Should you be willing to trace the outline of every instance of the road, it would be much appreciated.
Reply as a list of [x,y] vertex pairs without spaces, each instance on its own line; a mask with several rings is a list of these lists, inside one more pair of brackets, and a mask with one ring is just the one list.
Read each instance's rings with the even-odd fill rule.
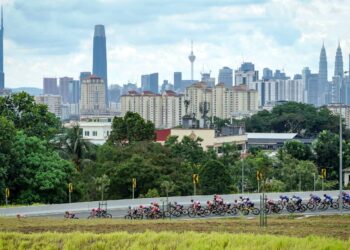
[[[29,217],[32,216],[59,217],[63,217],[65,211],[71,211],[77,214],[78,218],[87,218],[92,208],[96,208],[100,205],[98,200],[93,202],[86,202],[58,204],[33,206],[29,206],[5,208],[0,208],[0,216],[15,216],[18,214]],[[207,195],[203,196],[190,196],[170,197],[167,199],[166,197],[158,198],[133,199],[119,200],[113,200],[107,201],[108,208],[108,212],[112,214],[113,218],[119,218],[124,217],[129,206],[134,207],[141,205],[149,206],[151,202],[157,202],[162,206],[163,202],[165,205],[167,200],[172,203],[176,201],[180,204],[189,205],[191,199],[199,201],[204,204],[209,200],[213,200],[213,195]],[[325,192],[335,198],[338,196],[338,191],[318,191],[316,192],[304,192],[282,193],[268,193],[266,194],[269,199],[278,200],[281,194],[289,196],[296,195],[300,196],[305,201],[309,199],[310,193],[316,194],[322,197]],[[261,194],[255,193],[251,194],[221,195],[225,202],[232,202],[241,196],[248,197],[259,207],[259,203]],[[331,214],[339,213],[340,212],[331,208],[325,211],[316,211],[312,212],[308,211],[302,214],[310,215]],[[350,213],[350,210],[344,210],[344,213]],[[189,218],[187,215],[185,218]],[[285,214],[286,212],[281,213]]]

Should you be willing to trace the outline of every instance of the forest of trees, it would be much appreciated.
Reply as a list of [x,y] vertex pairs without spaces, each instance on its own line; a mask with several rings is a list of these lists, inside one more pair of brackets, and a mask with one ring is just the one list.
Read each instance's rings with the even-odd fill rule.
[[[185,137],[180,141],[170,136],[164,145],[154,142],[154,124],[143,120],[138,114],[129,112],[122,118],[115,117],[112,124],[112,132],[105,145],[97,146],[83,140],[79,125],[69,129],[63,128],[58,119],[48,111],[46,106],[35,103],[33,98],[24,92],[7,97],[0,97],[0,191],[0,203],[4,203],[4,189],[9,188],[11,192],[9,201],[14,204],[51,203],[68,202],[68,183],[73,183],[72,201],[86,201],[104,199],[115,199],[130,198],[132,194],[132,178],[136,178],[137,182],[135,197],[152,197],[170,195],[193,195],[192,174],[199,174],[199,182],[196,194],[232,193],[240,192],[243,183],[245,192],[257,192],[258,185],[256,177],[257,170],[263,174],[260,187],[266,191],[278,191],[313,190],[314,175],[317,180],[317,188],[321,188],[321,181],[318,177],[322,168],[327,168],[326,188],[337,188],[338,183],[339,151],[339,138],[338,134],[339,118],[325,108],[316,108],[310,105],[295,103],[289,103],[275,107],[272,112],[262,111],[245,120],[247,131],[264,132],[295,132],[305,137],[316,137],[315,142],[311,145],[305,145],[298,141],[289,141],[273,156],[258,148],[253,148],[243,160],[236,146],[227,144],[223,145],[220,157],[213,151],[204,151],[200,145],[201,138],[193,139]],[[343,142],[344,154],[344,168],[350,166],[350,144],[345,129]],[[216,119],[217,123],[229,122]],[[242,183],[242,167],[244,172],[244,178]]]

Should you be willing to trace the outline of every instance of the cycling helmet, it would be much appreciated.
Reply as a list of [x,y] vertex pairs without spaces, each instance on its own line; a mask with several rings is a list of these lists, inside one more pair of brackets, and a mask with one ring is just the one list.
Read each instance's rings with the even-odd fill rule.
[[191,198],[191,202],[194,202],[193,198],[192,200]]

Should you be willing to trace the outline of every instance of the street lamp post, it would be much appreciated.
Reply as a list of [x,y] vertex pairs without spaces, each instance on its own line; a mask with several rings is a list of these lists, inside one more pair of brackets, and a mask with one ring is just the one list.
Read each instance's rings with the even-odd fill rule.
[[[342,109],[341,90],[341,86],[339,89],[339,132],[339,203],[340,213],[342,213],[343,207],[343,201],[342,197],[343,187],[343,158],[342,153],[343,155],[342,144],[343,141],[342,136]],[[349,72],[347,71],[344,72],[344,77]]]
[[243,195],[244,191],[244,163],[242,158],[242,165],[241,163],[242,171],[242,176],[241,179],[242,177],[241,182],[241,192]]
[[313,173],[314,187],[314,193],[316,190],[316,175],[317,174]]

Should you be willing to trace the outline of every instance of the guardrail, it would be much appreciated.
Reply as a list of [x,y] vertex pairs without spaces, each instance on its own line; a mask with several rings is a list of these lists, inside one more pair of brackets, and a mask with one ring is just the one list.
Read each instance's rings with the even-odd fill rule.
[[[18,214],[30,216],[62,214],[66,211],[78,212],[91,211],[91,209],[98,207],[99,201],[92,201],[90,202],[67,203],[57,204],[19,207],[7,208],[0,208],[0,216],[15,216]],[[199,195],[195,196],[185,196],[169,197],[133,199],[113,200],[107,200],[109,210],[125,209],[130,206],[133,207],[141,205],[150,205],[151,202],[158,202],[159,204],[168,200],[170,202],[177,202],[180,204],[189,205],[191,199],[202,202],[205,202],[213,199],[213,195]],[[264,193],[269,199],[278,200],[280,195],[285,195],[289,196],[296,195],[300,196],[304,200],[308,200],[311,193],[321,196],[326,193],[334,197],[338,197],[339,191],[316,191],[296,192],[274,193]],[[221,195],[225,202],[233,202],[241,196],[248,197],[254,202],[259,202],[261,193],[246,193],[242,194],[235,194]],[[343,190],[346,192],[350,192],[349,190]]]

